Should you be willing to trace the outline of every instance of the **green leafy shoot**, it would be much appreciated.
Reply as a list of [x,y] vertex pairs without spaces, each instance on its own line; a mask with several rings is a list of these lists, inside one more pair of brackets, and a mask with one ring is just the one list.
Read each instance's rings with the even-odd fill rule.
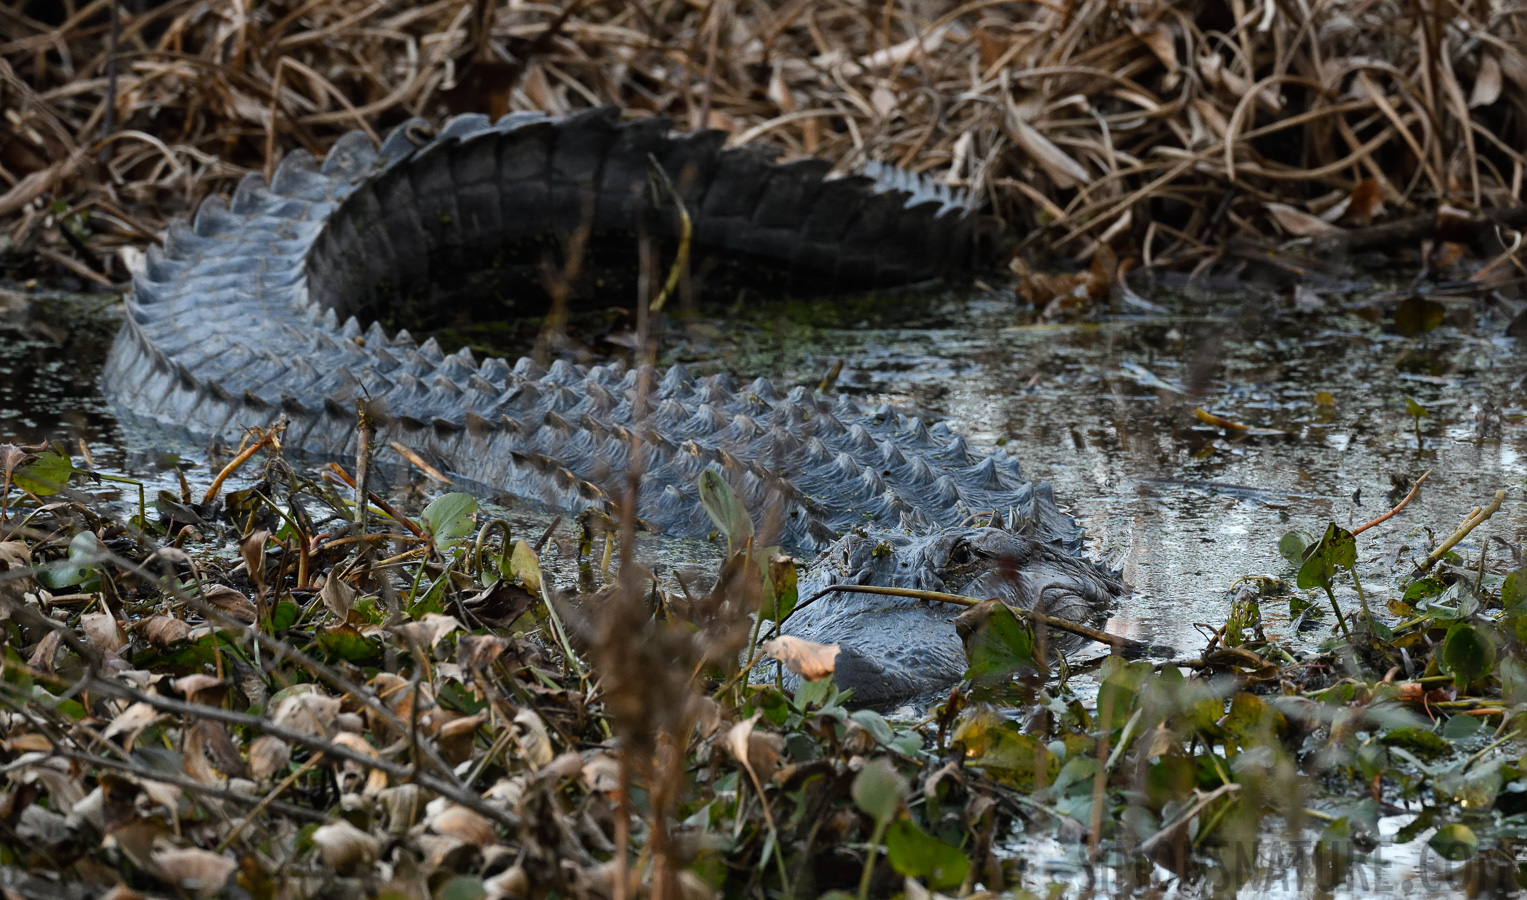
[[101,589],[98,565],[104,550],[95,534],[87,530],[76,535],[70,542],[66,563],[61,566],[40,570],[37,579],[50,590],[77,588],[88,593]]
[[734,550],[754,534],[754,529],[752,520],[733,488],[720,473],[712,469],[707,469],[699,476],[699,491],[701,502],[710,518],[720,532],[727,537],[729,548]]
[[1353,570],[1356,562],[1356,551],[1355,538],[1351,533],[1331,522],[1322,538],[1309,550],[1299,570],[1296,584],[1302,590],[1321,588],[1326,594],[1343,634],[1350,637],[1348,626],[1336,600],[1332,585],[1336,576],[1342,569]]

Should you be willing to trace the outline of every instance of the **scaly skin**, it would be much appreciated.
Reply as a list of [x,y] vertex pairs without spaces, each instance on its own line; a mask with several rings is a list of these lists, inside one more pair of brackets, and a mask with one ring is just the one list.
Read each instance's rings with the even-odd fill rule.
[[724,148],[718,133],[674,134],[658,119],[618,122],[611,111],[596,110],[558,119],[519,113],[492,125],[481,116],[461,116],[429,139],[416,121],[395,129],[378,151],[358,132],[339,140],[321,166],[301,151],[287,155],[271,181],[247,176],[228,205],[208,199],[191,226],[172,225],[162,253],[151,248],[103,376],[104,390],[125,417],[167,427],[199,440],[236,438],[243,429],[287,418],[286,446],[318,456],[353,458],[357,397],[381,410],[376,447],[398,440],[459,477],[572,514],[597,505],[615,512],[634,463],[642,472],[638,514],[653,531],[703,537],[713,529],[696,496],[699,472],[717,469],[764,522],[765,537],[803,554],[823,549],[857,525],[931,538],[986,510],[1012,511],[1016,530],[1064,559],[1080,554],[1080,529],[1057,508],[1048,486],[1028,483],[1006,453],[973,453],[961,436],[884,408],[871,412],[797,388],[783,396],[762,378],[742,387],[726,374],[698,380],[678,366],[665,373],[639,368],[477,360],[383,328],[400,310],[437,324],[471,316],[513,316],[526,293],[503,285],[533,279],[542,255],[569,234],[587,233],[594,262],[627,259],[638,232],[672,245],[678,218],[650,198],[649,166],[661,164],[692,217],[695,257],[775,274],[775,287],[798,293],[837,293],[923,284],[967,274],[975,263],[970,213],[953,193],[898,170],[880,166],[875,177],[824,179],[829,167],[816,159],[780,164],[758,147]]
[[[1053,544],[1035,539],[1023,520],[984,527],[958,527],[916,535],[870,528],[849,532],[802,571],[797,582],[803,601],[832,585],[881,585],[999,599],[1010,605],[1085,624],[1122,594],[1125,586],[1114,576]],[[959,680],[968,666],[953,620],[963,609],[955,605],[891,596],[833,592],[788,618],[784,632],[820,643],[841,645],[834,678],[841,689],[853,689],[856,704],[881,708],[931,699]],[[1052,631],[1046,637],[1049,650],[1074,648],[1075,639]]]

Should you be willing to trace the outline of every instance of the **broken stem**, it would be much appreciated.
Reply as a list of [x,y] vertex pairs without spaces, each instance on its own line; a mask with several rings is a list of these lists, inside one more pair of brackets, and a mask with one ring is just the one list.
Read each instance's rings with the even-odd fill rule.
[[1384,514],[1354,529],[1350,533],[1355,536],[1390,519],[1408,505],[1418,495],[1421,485],[1429,476],[1433,470],[1426,470],[1416,481],[1404,499],[1392,509]]
[[204,495],[202,505],[205,506],[211,503],[218,495],[224,482],[247,461],[262,449],[269,447],[277,451],[281,450],[280,437],[285,428],[285,420],[280,420],[268,430],[261,432],[258,439],[251,445],[234,457],[216,476]]
[[1492,501],[1486,507],[1473,510],[1456,531],[1422,561],[1418,566],[1418,571],[1426,572],[1477,527],[1493,516],[1497,512],[1504,501],[1506,494],[1505,489],[1497,491]]

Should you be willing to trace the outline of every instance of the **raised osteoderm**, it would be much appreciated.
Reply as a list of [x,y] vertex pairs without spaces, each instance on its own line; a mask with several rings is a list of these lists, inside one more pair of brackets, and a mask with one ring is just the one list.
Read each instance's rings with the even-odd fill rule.
[[871,175],[833,178],[819,159],[780,163],[757,146],[726,148],[719,132],[674,133],[663,119],[619,121],[613,111],[597,110],[562,118],[517,113],[492,124],[481,116],[460,116],[433,137],[416,121],[397,128],[378,149],[360,132],[341,137],[321,165],[303,151],[287,155],[271,180],[247,176],[227,204],[210,198],[190,225],[173,225],[138,277],[103,380],[106,393],[127,417],[155,422],[203,440],[288,418],[285,446],[323,456],[353,457],[357,398],[382,411],[376,447],[397,439],[457,475],[566,513],[618,502],[634,461],[643,471],[637,514],[656,532],[700,537],[713,529],[697,495],[697,476],[708,467],[723,473],[749,508],[774,524],[772,538],[796,552],[820,550],[857,526],[920,537],[953,530],[980,514],[1003,510],[1014,533],[1073,558],[1080,552],[1080,532],[1044,486],[1027,483],[1006,453],[975,453],[962,436],[883,407],[872,412],[798,388],[783,393],[761,378],[745,385],[724,374],[696,379],[678,365],[664,373],[641,368],[476,360],[468,350],[450,354],[382,323],[449,323],[466,315],[508,317],[524,306],[543,258],[567,255],[574,237],[616,259],[642,235],[671,248],[679,221],[652,186],[654,165],[663,169],[692,221],[694,254],[741,270],[771,273],[777,290],[826,294],[917,285],[967,274],[974,264],[971,216],[961,196],[897,169],[878,167]]

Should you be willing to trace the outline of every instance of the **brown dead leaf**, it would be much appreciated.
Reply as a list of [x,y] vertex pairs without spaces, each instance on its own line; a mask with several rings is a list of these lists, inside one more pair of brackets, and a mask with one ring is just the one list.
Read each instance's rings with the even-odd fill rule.
[[484,710],[472,716],[454,720],[446,723],[441,727],[436,737],[437,748],[443,758],[451,765],[457,765],[473,757],[475,734],[478,729],[488,718],[488,712]]
[[871,106],[882,119],[890,117],[897,109],[899,105],[899,101],[895,93],[883,85],[878,85],[871,91],[870,100]]
[[502,637],[491,635],[463,635],[458,641],[456,654],[458,663],[465,672],[472,673],[480,672],[493,664],[510,646],[510,641]]
[[751,718],[733,725],[728,732],[726,745],[733,758],[747,768],[755,778],[761,781],[772,776],[783,751],[783,741],[778,735],[755,732],[755,726],[762,714],[756,712]]
[[258,780],[269,780],[275,773],[285,770],[289,763],[291,754],[290,747],[282,740],[270,735],[262,735],[251,743],[248,753],[248,764],[251,776]]
[[183,770],[196,781],[205,785],[221,785],[223,779],[213,767],[207,758],[206,751],[208,740],[208,733],[199,725],[214,724],[204,721],[186,729],[183,736],[181,751],[183,762]]
[[406,642],[432,651],[441,639],[462,628],[460,622],[454,617],[429,612],[421,620],[407,623],[395,627],[393,631],[403,637]]
[[2,742],[6,750],[18,754],[33,752],[45,753],[53,749],[53,742],[44,734],[37,732],[27,732]]
[[1457,265],[1467,253],[1467,247],[1460,243],[1449,241],[1441,241],[1430,255],[1429,263],[1434,269],[1443,270],[1449,269]]
[[80,624],[86,640],[90,645],[108,655],[113,655],[128,645],[128,640],[117,619],[109,612],[82,614]]
[[533,770],[541,768],[551,762],[555,753],[550,734],[543,720],[535,711],[527,707],[516,714],[514,721],[516,726],[515,739],[521,750],[522,755],[531,766]]
[[379,858],[382,844],[377,838],[358,828],[347,820],[341,819],[316,829],[312,834],[311,839],[323,862],[342,875],[350,875],[363,868],[368,868]]
[[777,106],[782,113],[787,113],[795,111],[796,107],[794,96],[785,77],[781,66],[775,65],[772,72],[766,92],[767,98]]
[[[525,612],[539,602],[536,596],[518,585],[500,580],[481,591],[466,598],[462,604],[472,615],[495,628],[507,628]],[[498,638],[484,637],[476,640],[503,640]],[[464,636],[460,641],[464,642],[469,639]],[[463,658],[462,665],[468,665]]]
[[1058,188],[1067,189],[1090,183],[1091,178],[1086,169],[1013,111],[1009,111],[1002,121],[1005,134],[1038,165]]
[[214,897],[220,894],[237,868],[236,861],[210,851],[194,848],[166,847],[152,851],[152,859],[165,880],[182,891],[200,897]]
[[1338,221],[1343,225],[1366,226],[1384,211],[1381,186],[1377,179],[1369,177],[1362,180],[1352,190],[1345,208]]
[[788,635],[765,641],[761,647],[764,653],[782,662],[791,671],[808,680],[815,681],[831,677],[835,670],[835,663],[840,647],[836,644],[823,644]]
[[192,627],[184,621],[170,616],[154,615],[142,621],[138,627],[141,634],[155,649],[164,650],[189,638],[192,632]]
[[423,856],[421,868],[432,873],[454,873],[466,871],[480,855],[479,849],[470,843],[454,837],[429,833],[417,835],[416,839]]
[[271,536],[271,532],[267,529],[256,529],[239,540],[239,548],[249,576],[258,585],[264,585],[265,547]]
[[149,703],[137,702],[128,707],[111,721],[103,731],[103,736],[109,740],[121,735],[127,735],[126,740],[120,742],[123,747],[130,750],[134,745],[139,734],[148,727],[161,721],[168,721],[169,717],[160,715]]
[[231,685],[230,681],[203,673],[198,673],[173,680],[170,684],[189,702],[210,705],[221,705]]
[[[377,769],[355,761],[345,760],[339,764],[344,776],[341,780],[342,787],[364,778],[364,784],[359,791],[362,795],[369,798],[377,796],[388,786],[387,774]],[[346,748],[358,754],[374,759],[379,759],[377,752],[365,738],[350,732],[340,732],[332,738],[333,743]]]
[[425,826],[437,834],[455,838],[480,848],[497,842],[497,834],[491,823],[481,814],[443,798],[438,798],[427,805]]
[[912,60],[932,53],[940,47],[950,26],[942,25],[925,34],[915,36],[892,46],[861,57],[854,63],[844,64],[843,69],[845,74],[856,75],[862,71],[901,66]]
[[1337,232],[1343,230],[1323,220],[1317,216],[1283,203],[1268,202],[1263,205],[1280,227],[1295,237],[1309,237]]
[[1495,103],[1501,95],[1503,86],[1503,74],[1500,62],[1494,54],[1486,52],[1482,56],[1480,66],[1474,82],[1468,102],[1468,107],[1472,109],[1489,106]]
[[1156,56],[1169,73],[1175,73],[1181,65],[1176,50],[1175,36],[1168,26],[1160,22],[1136,18],[1132,18],[1129,22],[1130,31]]
[[39,643],[29,659],[27,664],[33,669],[51,674],[55,671],[55,658],[62,641],[61,636],[58,632],[49,632]]
[[271,718],[278,725],[308,734],[331,739],[337,730],[337,718],[342,704],[339,699],[326,696],[314,689],[291,693],[279,701]]
[[336,616],[342,620],[348,616],[358,592],[355,588],[342,580],[338,575],[338,566],[330,571],[320,590],[320,596],[324,603]]
[[426,810],[426,798],[422,789],[414,784],[406,783],[387,788],[378,795],[378,801],[386,816],[386,826],[389,833],[400,836],[407,833],[414,825],[420,821]]
[[[14,605],[24,603],[24,594],[37,591],[37,584],[30,573],[18,577],[11,575],[0,581],[0,617],[8,617],[10,608]],[[20,541],[0,541],[0,573],[10,573],[17,570],[31,571],[32,566],[30,551],[26,544]]]
[[611,753],[599,753],[585,762],[581,775],[583,782],[588,791],[610,793],[620,788],[620,768],[619,759]]
[[257,618],[256,606],[241,592],[225,585],[209,585],[200,598],[231,618],[247,624],[253,624]]
[[[489,892],[488,896],[492,898],[514,898],[530,896],[530,884],[528,875],[523,865],[516,864],[496,875],[483,881],[483,888]],[[633,890],[627,896],[635,896],[639,892]]]

